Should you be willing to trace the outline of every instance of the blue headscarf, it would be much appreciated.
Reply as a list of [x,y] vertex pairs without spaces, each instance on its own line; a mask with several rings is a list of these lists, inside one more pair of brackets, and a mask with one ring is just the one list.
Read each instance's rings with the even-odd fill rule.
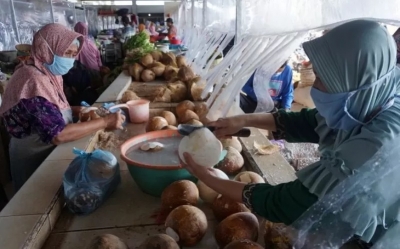
[[[320,114],[315,115],[319,125],[315,130],[320,138],[320,143],[321,160],[313,164],[297,173],[299,180],[314,194],[321,198],[350,176],[359,173],[359,168],[376,154],[382,146],[392,142],[400,136],[400,98],[394,98],[396,93],[400,91],[400,72],[396,65],[396,46],[394,40],[385,28],[373,21],[357,20],[342,25],[333,29],[325,35],[312,41],[303,44],[304,49],[313,65],[314,69],[329,93],[344,93],[364,89],[355,93],[349,100],[347,105],[348,111],[357,120],[370,122],[364,125],[359,125],[348,131],[342,130],[333,130],[328,127],[325,119]],[[356,227],[356,233],[361,236],[367,241],[371,239],[379,223],[367,222],[359,223],[357,216],[341,217]],[[385,220],[384,213],[372,213],[370,220]],[[392,105],[379,115],[374,115],[393,98]],[[394,219],[392,216],[385,219]]]

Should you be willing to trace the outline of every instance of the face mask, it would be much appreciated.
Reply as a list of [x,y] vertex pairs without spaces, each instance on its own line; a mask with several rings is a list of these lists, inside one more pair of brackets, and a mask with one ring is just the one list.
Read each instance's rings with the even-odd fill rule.
[[54,55],[53,63],[51,64],[46,64],[45,62],[44,66],[54,75],[63,75],[67,74],[72,67],[73,67],[75,60],[74,58],[67,58]]
[[378,112],[366,122],[361,121],[356,119],[349,113],[347,108],[347,104],[351,97],[360,91],[368,89],[376,85],[384,82],[391,74],[393,70],[391,71],[372,84],[348,93],[326,93],[319,90],[313,87],[310,94],[318,111],[321,116],[325,118],[328,127],[332,129],[346,130],[347,131],[351,130],[358,125],[365,125],[371,121],[375,117],[392,106],[394,102],[394,98],[389,99],[385,105],[381,107],[379,112]]
[[[67,74],[72,67],[73,67],[75,60],[74,58],[68,58],[59,56],[54,54],[54,53],[46,41],[46,44],[53,55],[53,63],[51,64],[44,63],[44,66],[54,75],[63,75]],[[79,47],[79,41],[74,39],[73,44],[77,44]],[[46,40],[43,38],[42,36],[43,40]],[[39,35],[41,36],[40,32]]]

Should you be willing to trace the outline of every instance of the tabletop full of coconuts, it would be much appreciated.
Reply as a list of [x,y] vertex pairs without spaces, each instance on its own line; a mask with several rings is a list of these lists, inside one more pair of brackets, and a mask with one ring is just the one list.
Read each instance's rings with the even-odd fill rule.
[[[160,228],[158,233],[151,232],[143,235],[139,241],[132,241],[122,236],[118,237],[111,232],[100,235],[97,231],[85,248],[96,249],[149,249],[154,248],[167,249],[190,248],[251,249],[268,248],[286,249],[291,248],[286,238],[278,232],[282,226],[263,221],[257,217],[245,206],[217,193],[200,181],[179,180],[174,182],[164,189],[160,198],[153,199],[161,209],[155,222]],[[201,126],[207,122],[206,117],[208,109],[201,95],[205,84],[186,64],[184,57],[155,51],[141,58],[140,63],[124,66],[134,80],[131,87],[122,96],[120,102],[125,103],[129,101],[145,98],[154,103],[174,103],[172,110],[157,110],[156,114],[150,112],[151,116],[147,126],[146,131],[176,130],[178,124],[188,124]],[[183,138],[180,142],[177,155],[183,161],[182,154],[188,151],[192,156],[194,161],[201,165],[213,165],[219,177],[247,183],[264,183],[264,179],[256,173],[245,170],[241,142],[235,137],[218,140],[209,129],[202,128]],[[163,144],[150,141],[140,146],[141,150],[156,153],[163,150]],[[111,197],[107,202],[120,208],[124,208]],[[226,156],[220,161],[221,150],[226,151]],[[151,84],[156,79],[163,80],[162,84]],[[146,92],[139,90],[146,87],[151,90]],[[204,240],[212,242],[204,247]],[[207,216],[204,208],[210,210]],[[95,117],[88,115],[87,120]]]

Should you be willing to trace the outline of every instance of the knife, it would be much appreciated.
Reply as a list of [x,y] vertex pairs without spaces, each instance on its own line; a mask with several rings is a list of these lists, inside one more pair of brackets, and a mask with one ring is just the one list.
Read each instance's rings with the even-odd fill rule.
[[[189,135],[196,130],[204,128],[208,128],[209,130],[213,132],[215,131],[215,127],[211,126],[199,126],[184,124],[179,124],[177,128],[178,128],[179,135],[180,134],[184,136],[188,136]],[[252,134],[251,133],[250,129],[246,128],[244,128],[233,134],[229,134],[228,136],[244,137],[248,137]]]

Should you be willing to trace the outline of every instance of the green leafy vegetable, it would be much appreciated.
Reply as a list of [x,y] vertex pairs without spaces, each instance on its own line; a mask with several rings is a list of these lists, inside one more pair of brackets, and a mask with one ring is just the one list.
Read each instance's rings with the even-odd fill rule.
[[124,61],[127,64],[133,64],[140,61],[141,58],[145,55],[153,51],[154,51],[154,45],[151,43],[147,34],[143,32],[139,32],[141,33],[135,35],[128,39],[124,45],[124,49],[128,52]]

